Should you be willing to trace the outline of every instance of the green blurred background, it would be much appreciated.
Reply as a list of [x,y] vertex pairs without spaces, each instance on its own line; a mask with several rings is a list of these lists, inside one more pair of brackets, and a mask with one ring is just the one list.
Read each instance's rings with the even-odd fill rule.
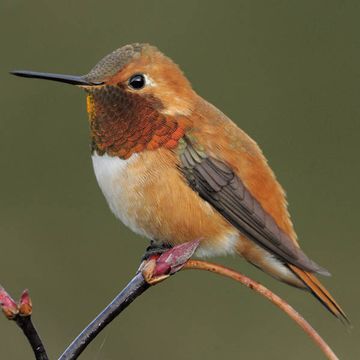
[[[359,130],[360,3],[356,1],[88,1],[56,1],[0,0],[1,57],[0,74],[1,87],[0,150],[1,187],[0,218],[1,243],[0,282],[14,295],[18,296],[23,288],[29,287],[34,303],[34,319],[53,359],[131,278],[147,245],[146,240],[134,235],[116,220],[110,212],[96,183],[89,155],[87,119],[84,95],[76,87],[11,77],[7,71],[17,68],[78,74],[86,73],[101,57],[118,47],[131,42],[149,42],[156,45],[179,64],[200,94],[225,112],[258,141],[288,194],[290,209],[302,246],[313,258],[332,272],[333,276],[324,280],[351,318],[355,328],[349,333],[309,295],[278,283],[238,258],[221,258],[215,260],[239,270],[260,281],[285,298],[313,324],[343,359],[360,359],[359,315]],[[98,337],[83,355],[83,359],[313,359],[323,358],[318,349],[285,315],[262,298],[232,282],[207,273],[185,272],[151,290],[139,299]],[[16,326],[0,318],[0,358],[5,359],[32,359],[31,351]]]

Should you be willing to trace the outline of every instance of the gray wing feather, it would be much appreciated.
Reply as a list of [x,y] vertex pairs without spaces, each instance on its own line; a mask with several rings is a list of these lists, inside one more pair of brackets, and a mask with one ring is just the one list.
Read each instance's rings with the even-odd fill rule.
[[180,156],[181,165],[181,169],[185,177],[192,189],[198,193],[202,198],[213,206],[219,213],[245,236],[265,249],[285,263],[290,263],[306,271],[320,273],[325,275],[329,275],[329,273],[306,256],[302,250],[295,245],[291,239],[276,223],[270,214],[268,214],[245,186],[241,180],[232,170],[228,165],[214,158],[208,156],[201,151],[197,151],[189,139],[185,138],[186,145]]

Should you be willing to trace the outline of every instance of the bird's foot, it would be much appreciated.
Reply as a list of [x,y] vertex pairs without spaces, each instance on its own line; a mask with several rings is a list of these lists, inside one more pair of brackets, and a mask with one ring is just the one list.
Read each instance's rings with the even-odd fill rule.
[[142,257],[142,261],[144,261],[148,260],[153,257],[157,257],[172,248],[173,247],[169,244],[157,242],[153,240],[151,240],[150,244],[147,248],[144,255]]

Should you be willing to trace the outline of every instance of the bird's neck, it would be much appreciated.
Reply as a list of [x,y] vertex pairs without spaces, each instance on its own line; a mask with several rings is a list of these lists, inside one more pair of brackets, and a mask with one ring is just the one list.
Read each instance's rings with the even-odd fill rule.
[[87,108],[89,115],[91,135],[92,150],[101,155],[106,153],[111,156],[116,156],[125,159],[129,158],[133,153],[137,153],[148,150],[154,150],[161,147],[175,148],[180,138],[184,135],[186,127],[186,122],[185,120],[167,116],[161,113],[162,106],[161,102],[149,96],[146,97],[127,92],[117,86],[108,86],[104,88],[95,89],[88,93],[87,98]]

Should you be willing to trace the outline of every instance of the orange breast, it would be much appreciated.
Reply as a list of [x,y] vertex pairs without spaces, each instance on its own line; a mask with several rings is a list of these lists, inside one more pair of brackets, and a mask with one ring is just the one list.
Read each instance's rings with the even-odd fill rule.
[[[199,197],[186,183],[177,167],[177,158],[175,154],[167,149],[162,148],[154,151],[147,151],[134,155],[127,160],[100,156],[93,160],[96,174],[99,183],[115,215],[119,218],[134,231],[150,238],[169,243],[176,244],[197,239],[202,239],[201,247],[206,251],[217,254],[235,251],[235,247],[238,237],[238,232],[228,223],[208,204]],[[111,162],[100,164],[107,159]]]

